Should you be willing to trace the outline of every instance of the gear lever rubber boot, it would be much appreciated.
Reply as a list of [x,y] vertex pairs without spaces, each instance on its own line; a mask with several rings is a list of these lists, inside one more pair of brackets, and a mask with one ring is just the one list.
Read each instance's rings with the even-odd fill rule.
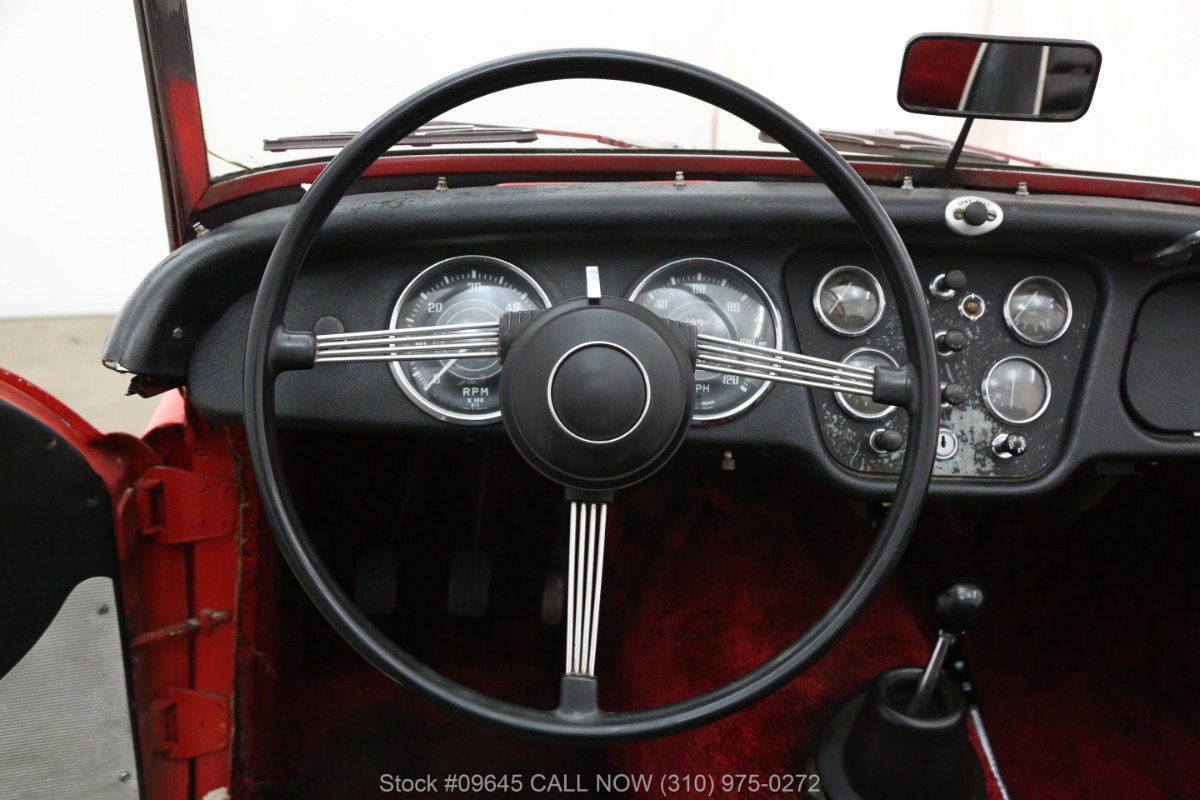
[[824,793],[831,800],[986,800],[986,786],[982,769],[968,735],[966,702],[960,689],[944,677],[939,677],[927,707],[918,715],[908,715],[907,709],[922,674],[921,668],[905,667],[888,670],[879,675],[866,693],[854,697],[841,708],[822,734],[816,767]]

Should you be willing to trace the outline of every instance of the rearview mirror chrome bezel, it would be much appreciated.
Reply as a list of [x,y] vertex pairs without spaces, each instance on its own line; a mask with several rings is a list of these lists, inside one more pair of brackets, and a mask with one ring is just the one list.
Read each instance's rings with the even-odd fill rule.
[[[1102,63],[1102,56],[1099,48],[1089,42],[1078,40],[1043,38],[994,36],[951,33],[923,33],[910,38],[905,47],[897,91],[897,102],[906,111],[920,114],[977,119],[991,119],[1034,122],[1071,122],[1079,119],[1090,109]],[[1008,112],[983,112],[961,109],[913,105],[905,102],[905,82],[909,72],[911,53],[914,46],[923,41],[936,39],[994,44],[1022,44],[1047,47],[1075,47],[1090,50],[1095,56],[1095,65],[1090,82],[1078,113],[1067,115],[1048,115],[1020,114]]]

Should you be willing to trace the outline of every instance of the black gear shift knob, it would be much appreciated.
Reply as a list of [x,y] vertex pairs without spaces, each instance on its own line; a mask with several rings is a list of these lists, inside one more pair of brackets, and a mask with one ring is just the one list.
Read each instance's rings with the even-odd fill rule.
[[937,594],[934,601],[934,621],[939,631],[958,636],[975,625],[982,617],[985,606],[985,597],[981,587],[971,582],[957,582],[948,586]]

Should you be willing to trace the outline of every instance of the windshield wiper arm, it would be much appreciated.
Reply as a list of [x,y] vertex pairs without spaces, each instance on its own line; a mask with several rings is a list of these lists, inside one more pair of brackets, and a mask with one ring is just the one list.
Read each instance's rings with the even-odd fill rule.
[[[482,143],[525,143],[538,141],[538,130],[527,128],[442,121],[434,121],[418,129],[398,142],[393,146],[425,146]],[[270,152],[284,152],[290,150],[315,149],[339,149],[344,147],[359,133],[355,131],[326,134],[282,137],[275,139],[263,139],[263,150]]]

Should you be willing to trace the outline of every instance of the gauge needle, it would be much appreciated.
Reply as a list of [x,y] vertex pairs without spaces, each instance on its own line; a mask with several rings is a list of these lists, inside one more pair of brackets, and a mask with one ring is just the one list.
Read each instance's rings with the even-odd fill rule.
[[832,313],[843,300],[845,295],[851,288],[848,284],[841,286],[842,290],[840,294],[835,291],[836,299],[835,303],[826,311],[827,315]]
[[438,383],[443,375],[456,363],[458,359],[452,359],[446,363],[443,367],[423,388],[424,391],[428,391],[433,385]]
[[1028,310],[1033,301],[1040,294],[1036,289],[1021,309],[1013,319],[1014,323]]

